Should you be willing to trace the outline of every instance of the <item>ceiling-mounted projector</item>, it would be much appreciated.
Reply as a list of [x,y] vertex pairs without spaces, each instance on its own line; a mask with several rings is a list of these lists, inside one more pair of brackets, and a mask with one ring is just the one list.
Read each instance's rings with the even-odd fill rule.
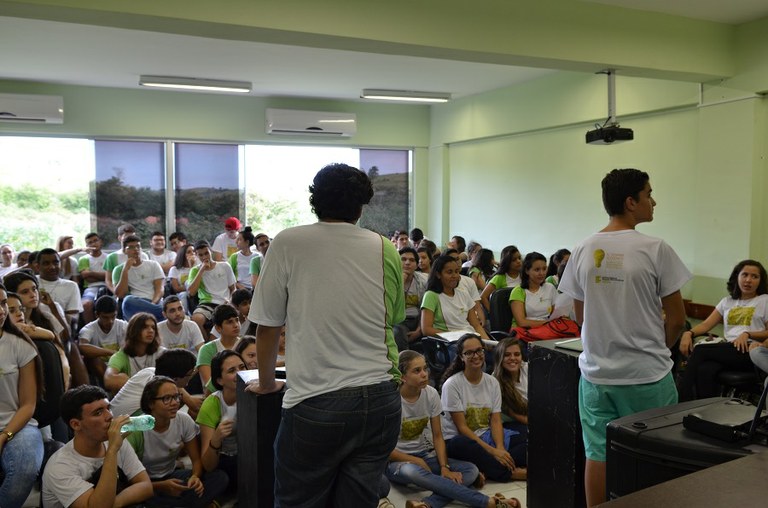
[[586,133],[586,143],[591,144],[611,144],[615,142],[629,141],[634,139],[634,137],[632,129],[626,128],[622,128],[617,124],[598,128]]
[[621,128],[617,121],[615,113],[615,72],[612,68],[601,72],[608,75],[608,118],[603,125],[595,124],[596,129],[586,132],[586,144],[598,144],[602,145],[633,140],[634,136],[632,129],[626,128]]

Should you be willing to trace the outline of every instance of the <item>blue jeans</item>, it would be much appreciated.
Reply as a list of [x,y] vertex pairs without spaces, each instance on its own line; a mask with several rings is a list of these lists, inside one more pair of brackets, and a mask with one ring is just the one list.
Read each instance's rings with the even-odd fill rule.
[[[226,489],[228,482],[227,474],[217,468],[216,470],[204,474],[201,479],[203,483],[204,489],[202,497],[198,497],[194,490],[188,490],[184,492],[178,497],[157,493],[151,498],[144,502],[148,507],[186,507],[201,508],[206,507],[218,496]],[[192,474],[192,470],[180,469],[160,479],[152,479],[156,481],[170,479],[179,479],[186,483]]]
[[[511,482],[511,471],[497,460],[480,445],[475,441],[462,435],[458,435],[446,441],[447,454],[451,457],[471,462],[485,475],[487,479],[499,482]],[[505,447],[518,467],[525,467],[527,463],[527,436],[518,433],[514,434],[505,428]],[[492,439],[483,439],[487,443],[492,445]]]
[[152,314],[156,319],[159,322],[165,319],[162,313],[162,304],[153,304],[150,300],[132,295],[128,295],[123,298],[122,307],[124,321],[129,321],[132,316],[140,312],[146,312]]
[[388,381],[379,384],[342,389],[307,399],[291,408],[285,409],[275,442],[275,507],[376,507],[378,502],[380,481],[389,455],[396,445],[400,427],[401,404],[399,392],[394,382]]
[[460,484],[441,476],[440,466],[435,453],[421,452],[412,455],[423,459],[430,468],[431,472],[416,464],[405,462],[389,462],[386,471],[387,477],[394,482],[404,484],[412,484],[427,490],[431,490],[433,494],[421,500],[432,508],[440,508],[455,500],[473,507],[486,508],[489,498],[481,492],[468,488],[475,480],[479,473],[478,469],[473,463],[451,459],[447,460],[451,470],[462,474],[462,483]]
[[30,493],[38,476],[43,459],[44,448],[41,433],[37,427],[28,424],[14,436],[12,440],[4,444],[0,458],[0,465],[5,476],[0,487],[0,504],[4,508],[18,508],[23,505]]

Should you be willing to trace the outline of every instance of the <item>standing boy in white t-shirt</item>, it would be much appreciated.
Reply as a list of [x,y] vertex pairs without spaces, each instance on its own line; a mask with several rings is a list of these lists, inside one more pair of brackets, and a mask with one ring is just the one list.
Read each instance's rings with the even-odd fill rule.
[[692,276],[670,246],[662,240],[644,235],[634,230],[638,224],[652,221],[655,202],[647,173],[634,169],[615,169],[602,180],[602,198],[610,221],[605,228],[584,240],[572,253],[558,289],[572,297],[577,321],[582,324],[584,351],[579,358],[581,377],[579,389],[579,407],[586,455],[585,488],[588,507],[600,504],[606,500],[605,462],[606,450],[606,425],[614,419],[649,409],[677,403],[677,392],[671,373],[672,362],[669,349],[676,341],[684,325],[685,315],[680,289]]

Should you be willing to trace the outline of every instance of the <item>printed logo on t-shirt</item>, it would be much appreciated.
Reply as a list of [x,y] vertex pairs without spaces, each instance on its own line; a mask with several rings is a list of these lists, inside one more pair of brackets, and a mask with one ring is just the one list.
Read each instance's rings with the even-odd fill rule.
[[596,249],[593,253],[594,260],[596,268],[600,268],[603,260],[605,256],[605,251],[601,249]]
[[417,417],[419,418],[403,419],[401,423],[401,430],[400,439],[404,441],[414,440],[420,437],[429,422],[429,417]]
[[755,307],[733,307],[728,313],[727,324],[731,326],[749,326],[752,322],[755,310]]
[[476,431],[476,430],[489,427],[490,415],[490,407],[483,407],[473,406],[469,405],[465,411],[465,419],[468,426],[472,431]]

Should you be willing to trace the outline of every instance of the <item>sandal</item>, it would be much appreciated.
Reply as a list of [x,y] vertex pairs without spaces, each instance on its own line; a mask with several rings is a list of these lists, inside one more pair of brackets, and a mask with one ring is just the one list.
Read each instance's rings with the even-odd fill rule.
[[497,493],[494,497],[496,504],[496,508],[522,508],[520,501],[516,498],[506,498]]

